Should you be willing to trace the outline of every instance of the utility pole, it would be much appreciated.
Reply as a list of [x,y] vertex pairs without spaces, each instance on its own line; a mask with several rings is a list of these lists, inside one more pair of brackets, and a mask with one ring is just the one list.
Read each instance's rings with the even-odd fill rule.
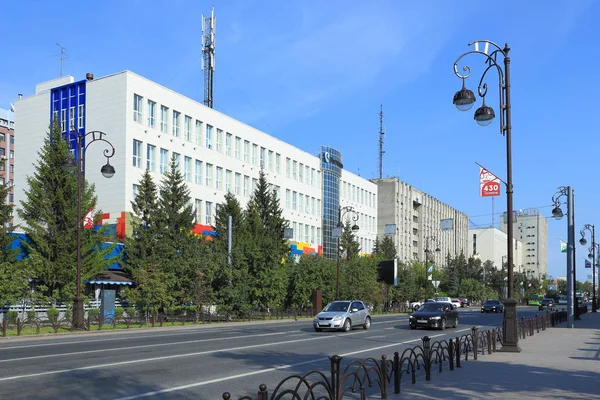
[[60,47],[60,77],[64,76],[63,75],[63,64],[68,57],[68,56],[65,51],[66,50],[63,46],[58,43],[55,44]]
[[380,112],[379,114],[380,120],[379,137],[378,142],[379,140],[379,179],[382,179],[383,161],[383,154],[385,153],[383,149],[384,135],[385,133],[383,127],[383,109],[381,104],[380,106]]

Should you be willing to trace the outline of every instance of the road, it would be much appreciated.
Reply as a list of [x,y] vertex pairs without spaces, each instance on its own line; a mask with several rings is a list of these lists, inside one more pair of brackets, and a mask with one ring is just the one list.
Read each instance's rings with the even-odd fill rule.
[[[287,376],[316,369],[328,371],[329,367],[327,357],[334,354],[349,358],[379,357],[384,354],[391,358],[394,352],[421,343],[420,338],[426,335],[438,338],[459,336],[469,331],[471,326],[499,326],[502,322],[502,314],[481,314],[477,308],[460,310],[460,326],[442,331],[409,330],[407,315],[374,316],[371,330],[356,329],[349,333],[335,332],[314,332],[311,320],[205,325],[190,327],[178,327],[138,331],[102,332],[71,335],[9,339],[0,338],[0,399],[192,399],[220,399],[223,392],[228,391],[237,396],[251,394],[255,395],[259,384],[264,383],[272,390],[279,381]],[[519,317],[536,314],[536,307],[519,308]]]

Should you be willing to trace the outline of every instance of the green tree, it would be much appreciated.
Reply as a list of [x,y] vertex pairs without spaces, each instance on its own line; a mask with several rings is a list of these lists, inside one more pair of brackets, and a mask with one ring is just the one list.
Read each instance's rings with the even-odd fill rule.
[[311,255],[303,255],[297,264],[293,259],[287,259],[288,287],[286,301],[286,306],[296,309],[305,311],[311,309],[312,305],[312,296],[316,290],[321,290],[324,304],[334,299],[329,294],[333,292],[335,270],[336,266],[334,261],[323,257],[318,257]]
[[185,236],[192,230],[194,222],[194,213],[190,195],[190,190],[186,183],[177,163],[174,155],[169,166],[169,170],[164,175],[159,190],[160,196],[158,201],[161,218],[165,228],[172,240],[176,241],[181,235]]
[[[38,155],[38,162],[33,175],[27,177],[27,188],[18,213],[25,223],[23,229],[29,240],[23,243],[26,251],[28,267],[32,269],[32,274],[44,282],[38,287],[50,301],[70,301],[75,294],[76,238],[77,225],[83,221],[77,221],[77,180],[75,175],[64,170],[63,165],[70,155],[69,148],[60,131],[59,126],[55,123],[51,128]],[[113,246],[102,247],[106,230],[102,228],[95,232],[91,229],[83,229],[81,250],[82,258],[81,280],[84,281],[103,271],[112,261],[107,260],[107,256],[112,252]],[[86,211],[96,208],[97,199],[94,193],[94,186],[89,184],[83,178],[81,202],[81,209]]]
[[378,237],[377,236],[373,245],[372,255],[375,256],[381,256],[382,254],[381,246],[381,242]]
[[381,253],[384,258],[389,260],[397,257],[397,251],[394,242],[390,236],[384,236],[384,237],[381,243]]
[[360,252],[361,248],[357,238],[355,234],[352,230],[352,224],[350,220],[346,220],[343,224],[342,229],[342,233],[340,239],[340,249],[341,255],[345,255],[343,258],[347,260],[352,260],[359,257]]

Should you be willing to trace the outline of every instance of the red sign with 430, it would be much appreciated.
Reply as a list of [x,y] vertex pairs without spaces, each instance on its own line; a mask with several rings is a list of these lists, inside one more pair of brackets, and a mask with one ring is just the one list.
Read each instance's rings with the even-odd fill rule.
[[484,197],[495,196],[500,196],[500,180],[496,176],[492,174],[488,171],[480,167],[480,196]]

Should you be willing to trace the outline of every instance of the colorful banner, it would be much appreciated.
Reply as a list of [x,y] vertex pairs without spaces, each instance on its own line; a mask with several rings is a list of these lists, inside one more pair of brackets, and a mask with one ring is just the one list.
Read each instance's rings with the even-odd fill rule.
[[492,174],[484,168],[480,167],[480,197],[500,196],[500,182],[499,178]]
[[589,260],[585,260],[585,268],[591,268],[591,262]]
[[561,253],[566,253],[567,251],[567,243],[561,240],[560,241],[560,247],[561,245],[560,249]]

